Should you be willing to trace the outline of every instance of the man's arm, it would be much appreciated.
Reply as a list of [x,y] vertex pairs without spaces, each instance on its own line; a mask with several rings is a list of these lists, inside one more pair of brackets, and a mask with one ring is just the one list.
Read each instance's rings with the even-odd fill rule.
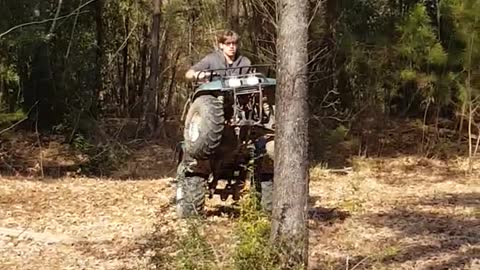
[[203,79],[205,77],[205,73],[202,72],[202,70],[205,70],[210,68],[210,56],[208,55],[201,60],[190,68],[185,75],[186,79],[191,80],[198,77],[199,79]]
[[238,65],[240,67],[239,72],[239,73],[244,74],[249,71],[249,69],[251,65],[252,64],[250,59],[245,56],[242,56],[240,61]]
[[198,77],[200,79],[204,78],[202,77],[203,73],[200,72],[202,71],[196,71],[192,69],[189,69],[185,75],[186,79],[191,80]]
[[244,57],[244,65],[246,66],[250,66],[252,64],[251,60],[247,57]]

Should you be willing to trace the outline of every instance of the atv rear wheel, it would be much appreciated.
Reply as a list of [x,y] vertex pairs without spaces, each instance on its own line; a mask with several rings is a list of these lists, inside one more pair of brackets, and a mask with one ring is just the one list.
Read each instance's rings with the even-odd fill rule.
[[261,204],[262,208],[265,212],[270,213],[272,212],[273,202],[273,181],[263,181],[265,182],[261,182]]
[[273,202],[273,175],[267,175],[261,175],[260,177],[258,174],[255,180],[255,187],[260,205],[262,210],[267,213],[271,213],[272,212]]
[[181,162],[177,170],[177,177],[176,200],[176,210],[178,218],[187,218],[191,216],[200,215],[203,211],[205,203],[206,189],[206,183],[204,178],[199,176],[191,175],[193,176],[188,175],[187,168],[183,161]]
[[224,113],[222,101],[211,95],[197,97],[190,107],[186,116],[184,133],[185,143],[185,151],[194,158],[199,159],[206,159],[213,154],[215,150],[220,144],[224,127]]

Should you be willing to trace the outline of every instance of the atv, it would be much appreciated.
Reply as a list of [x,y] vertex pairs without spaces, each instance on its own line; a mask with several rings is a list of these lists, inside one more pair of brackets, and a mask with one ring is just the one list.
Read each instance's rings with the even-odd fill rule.
[[[192,85],[193,90],[186,103],[182,117],[184,124],[184,140],[180,143],[181,149],[178,161],[176,180],[177,185],[176,194],[176,205],[177,215],[182,218],[203,213],[206,197],[211,199],[215,195],[219,195],[222,201],[226,201],[231,195],[234,201],[238,201],[245,192],[247,183],[253,186],[259,197],[262,208],[266,211],[271,211],[273,183],[274,138],[275,122],[275,92],[276,80],[256,70],[266,65],[256,65],[254,66],[205,70],[203,74],[207,74],[207,81],[201,81],[198,76]],[[232,76],[232,69],[246,69]]]

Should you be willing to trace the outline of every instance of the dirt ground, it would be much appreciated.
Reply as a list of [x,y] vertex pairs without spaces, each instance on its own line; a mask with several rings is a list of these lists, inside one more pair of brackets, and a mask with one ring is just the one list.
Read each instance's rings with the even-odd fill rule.
[[148,257],[142,257],[141,248],[152,233],[158,218],[155,212],[163,205],[168,204],[168,180],[119,181],[103,179],[66,179],[40,181],[17,179],[0,179],[0,268],[5,269],[146,269]]
[[354,172],[341,176],[325,173],[320,169],[312,172],[316,181],[311,184],[311,193],[313,200],[310,242],[311,248],[311,269],[456,269],[480,269],[480,174],[466,176],[461,169],[465,164],[460,160],[451,164],[442,161],[413,157],[360,160]]
[[[475,161],[472,175],[466,173],[466,158],[438,159],[409,155],[396,157],[355,158],[350,169],[332,170],[319,165],[311,169],[309,226],[310,230],[310,269],[414,269],[418,270],[457,269],[480,270],[480,161]],[[171,176],[172,164],[146,159],[147,150],[143,149],[134,159],[135,174],[120,172],[109,178],[62,177],[47,179],[33,177],[13,176],[0,178],[0,269],[175,269],[171,260],[178,251],[175,246],[176,239],[185,229],[185,223],[176,219],[171,199],[175,192]],[[231,251],[233,245],[232,228],[237,219],[237,210],[228,202],[208,201],[206,229],[220,269],[230,269]],[[162,166],[161,178],[147,177],[156,166]],[[154,154],[162,150],[157,147],[147,147]],[[164,159],[171,156],[171,150],[167,149]]]

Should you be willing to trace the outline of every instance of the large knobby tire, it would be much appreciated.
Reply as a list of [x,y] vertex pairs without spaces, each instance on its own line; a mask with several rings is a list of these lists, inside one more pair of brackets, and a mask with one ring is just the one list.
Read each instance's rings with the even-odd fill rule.
[[209,95],[204,95],[199,97],[192,103],[186,116],[184,133],[185,145],[185,151],[192,157],[198,159],[208,159],[213,154],[215,150],[220,144],[224,127],[224,116],[223,103],[216,97]]
[[258,176],[257,174],[255,181],[255,187],[260,205],[262,210],[267,213],[271,213],[272,212],[273,204],[273,175],[266,175]]
[[176,210],[178,218],[187,218],[193,216],[201,215],[203,212],[205,204],[206,188],[206,183],[203,177],[193,175],[191,176],[187,174],[186,167],[182,161],[179,166],[177,172],[176,204]]
[[261,182],[261,196],[260,200],[262,209],[263,210],[268,213],[272,213],[273,203],[273,181],[263,181],[265,182]]

